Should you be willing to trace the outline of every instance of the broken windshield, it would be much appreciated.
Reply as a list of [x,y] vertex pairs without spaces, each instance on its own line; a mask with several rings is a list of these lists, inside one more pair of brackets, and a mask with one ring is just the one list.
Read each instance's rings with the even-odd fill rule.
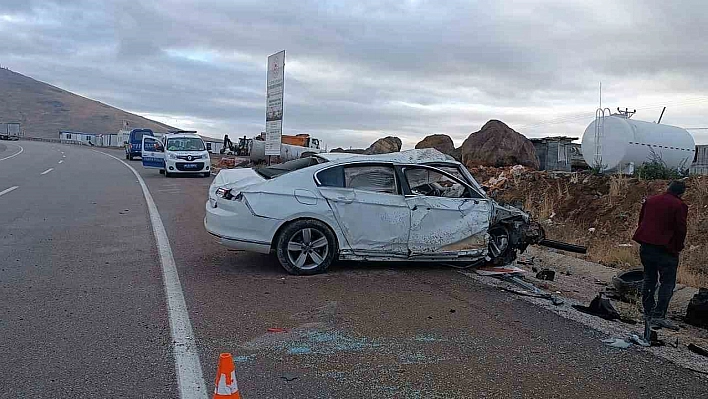
[[313,157],[310,157],[293,160],[280,164],[264,167],[254,168],[255,172],[267,179],[271,179],[284,174],[318,164],[328,162],[328,161],[323,158],[311,156]]

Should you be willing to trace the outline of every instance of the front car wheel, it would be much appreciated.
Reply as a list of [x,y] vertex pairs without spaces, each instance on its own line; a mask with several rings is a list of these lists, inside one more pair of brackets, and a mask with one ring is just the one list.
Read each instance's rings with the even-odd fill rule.
[[279,235],[276,246],[276,252],[279,260],[284,269],[293,275],[310,275],[324,272],[329,267],[337,253],[336,237],[330,228],[325,224],[316,220],[298,220],[286,226]]

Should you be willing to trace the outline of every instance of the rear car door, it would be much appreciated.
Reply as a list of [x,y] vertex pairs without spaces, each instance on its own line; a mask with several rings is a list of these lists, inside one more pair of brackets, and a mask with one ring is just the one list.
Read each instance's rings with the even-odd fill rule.
[[164,147],[160,141],[154,136],[143,135],[141,143],[141,155],[143,167],[148,168],[152,168],[165,169],[165,158]]
[[368,163],[356,163],[358,164],[341,165],[319,171],[315,177],[321,194],[326,198],[343,233],[353,253],[357,255],[392,256],[407,257],[408,237],[410,226],[410,211],[404,197],[401,193],[394,169],[392,164]]
[[492,205],[490,200],[478,192],[468,183],[461,179],[439,169],[426,166],[405,166],[400,169],[404,181],[403,188],[406,193],[406,201],[411,213],[411,224],[408,247],[412,257],[419,256],[451,257],[468,256],[474,257],[486,255],[488,246],[488,231],[490,222]]

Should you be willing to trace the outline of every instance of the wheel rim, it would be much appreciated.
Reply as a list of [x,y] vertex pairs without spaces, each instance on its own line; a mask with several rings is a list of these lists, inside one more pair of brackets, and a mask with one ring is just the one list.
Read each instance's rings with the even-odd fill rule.
[[296,267],[300,269],[307,270],[313,269],[318,267],[324,263],[329,251],[329,243],[325,235],[317,229],[313,228],[303,228],[291,236],[287,245],[287,253],[289,261]]

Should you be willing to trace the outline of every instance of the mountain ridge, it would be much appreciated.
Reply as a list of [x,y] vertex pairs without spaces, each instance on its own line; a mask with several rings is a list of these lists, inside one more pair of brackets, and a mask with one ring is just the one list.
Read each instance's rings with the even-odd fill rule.
[[19,122],[27,137],[58,138],[59,130],[66,130],[105,134],[116,133],[123,127],[123,121],[128,121],[133,128],[149,128],[156,132],[165,132],[178,129],[168,125],[71,92],[58,87],[5,68],[0,68],[0,123]]

